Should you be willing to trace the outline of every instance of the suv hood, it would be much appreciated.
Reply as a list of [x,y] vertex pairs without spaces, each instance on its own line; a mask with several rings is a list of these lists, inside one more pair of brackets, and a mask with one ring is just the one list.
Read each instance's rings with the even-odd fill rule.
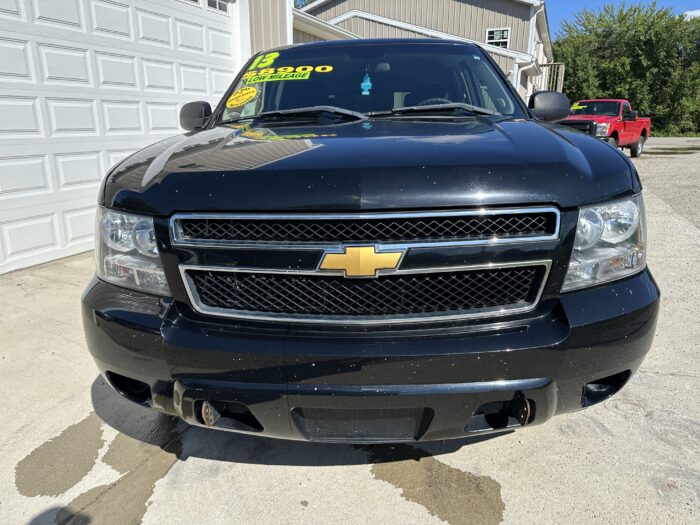
[[486,118],[454,120],[421,120],[379,119],[335,125],[283,127],[223,126],[165,140],[140,151],[118,164],[104,181],[101,205],[164,217],[176,212],[343,211],[401,209],[429,209],[501,205],[556,204],[563,208],[601,201],[637,188],[638,182],[631,162],[613,148],[589,136],[564,127],[527,120],[493,122]]

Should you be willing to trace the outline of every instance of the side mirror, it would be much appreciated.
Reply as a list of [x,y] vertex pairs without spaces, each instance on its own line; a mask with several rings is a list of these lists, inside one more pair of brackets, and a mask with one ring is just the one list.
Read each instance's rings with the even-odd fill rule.
[[628,113],[624,115],[623,119],[629,121],[636,121],[638,118],[638,111],[633,110]]
[[533,116],[538,119],[549,122],[561,120],[569,116],[571,103],[568,97],[562,93],[551,91],[542,91],[533,94],[530,98],[528,106]]
[[212,110],[210,104],[204,101],[189,102],[183,106],[180,112],[180,126],[187,131],[192,131],[203,128],[212,114]]

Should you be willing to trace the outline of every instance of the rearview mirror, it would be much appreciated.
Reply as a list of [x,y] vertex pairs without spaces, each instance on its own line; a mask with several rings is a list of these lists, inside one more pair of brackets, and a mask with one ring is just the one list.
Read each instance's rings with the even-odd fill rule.
[[528,106],[532,115],[537,119],[550,122],[564,119],[569,115],[571,103],[567,96],[562,93],[551,91],[542,91],[533,94],[530,98]]
[[198,101],[185,104],[180,111],[180,124],[182,128],[188,131],[192,131],[203,128],[212,114],[212,110],[210,104],[204,101]]

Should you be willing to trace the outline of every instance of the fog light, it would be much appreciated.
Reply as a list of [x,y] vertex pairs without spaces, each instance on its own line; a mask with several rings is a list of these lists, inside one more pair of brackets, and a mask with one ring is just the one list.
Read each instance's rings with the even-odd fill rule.
[[617,392],[625,385],[631,374],[630,369],[622,372],[584,384],[582,396],[582,406],[587,407],[605,400],[612,396]]

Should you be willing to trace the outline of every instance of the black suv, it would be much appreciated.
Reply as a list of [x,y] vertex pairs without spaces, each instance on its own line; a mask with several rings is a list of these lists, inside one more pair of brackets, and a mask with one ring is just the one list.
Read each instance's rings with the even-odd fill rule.
[[100,193],[97,238],[97,274],[83,296],[84,326],[90,350],[103,376],[123,397],[196,425],[298,440],[357,442],[390,442],[454,438],[531,424],[602,401],[619,390],[639,366],[652,343],[660,293],[647,268],[645,218],[640,182],[633,164],[618,151],[588,135],[551,123],[568,115],[568,99],[559,93],[535,93],[527,108],[491,58],[477,46],[459,42],[411,39],[313,43],[260,53],[245,66],[215,111],[202,101],[184,105],[180,117],[187,134],[162,141],[129,157],[109,172]]

